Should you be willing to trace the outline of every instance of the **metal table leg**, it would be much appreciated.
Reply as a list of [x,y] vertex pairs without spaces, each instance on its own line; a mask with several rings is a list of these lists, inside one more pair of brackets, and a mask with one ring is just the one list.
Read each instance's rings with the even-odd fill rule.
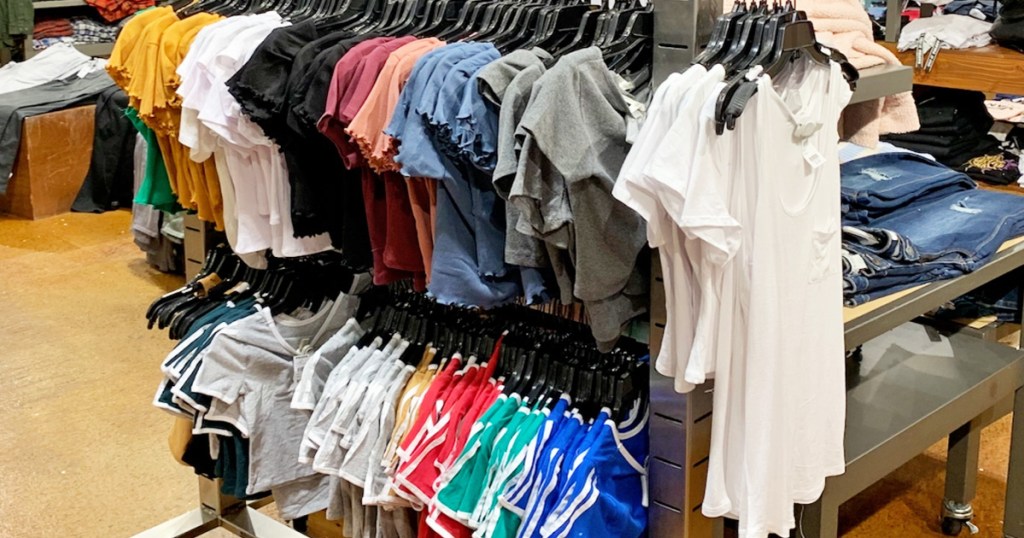
[[973,517],[973,509],[971,504],[975,497],[977,486],[981,429],[981,424],[973,421],[955,430],[949,437],[947,454],[945,495],[942,514],[943,520],[942,525],[944,533],[955,536],[959,533],[963,525],[968,524]]
[[797,529],[796,536],[803,538],[838,538],[839,503],[830,500],[826,485],[826,491],[818,501],[810,505],[798,505],[796,509]]
[[1024,538],[1024,387],[1017,390],[1015,395],[1011,437],[1010,455],[1004,518],[1004,526],[1003,533],[1006,538]]

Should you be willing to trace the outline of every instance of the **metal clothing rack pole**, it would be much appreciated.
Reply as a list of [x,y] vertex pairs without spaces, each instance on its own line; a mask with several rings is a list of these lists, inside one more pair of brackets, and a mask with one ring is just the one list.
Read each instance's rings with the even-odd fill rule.
[[190,538],[200,536],[217,528],[222,528],[238,536],[245,538],[305,538],[305,535],[259,512],[258,508],[274,501],[269,497],[249,503],[231,496],[225,495],[221,492],[221,480],[199,476],[199,487],[200,507],[134,536],[134,538]]

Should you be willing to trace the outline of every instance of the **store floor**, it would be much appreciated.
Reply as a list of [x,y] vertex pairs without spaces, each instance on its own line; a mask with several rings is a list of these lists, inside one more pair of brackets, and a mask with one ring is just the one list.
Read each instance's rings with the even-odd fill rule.
[[[190,470],[175,463],[168,453],[166,441],[170,417],[149,405],[160,376],[157,365],[173,344],[162,332],[146,330],[144,311],[154,298],[181,285],[180,277],[164,275],[146,265],[143,254],[132,244],[127,211],[100,215],[73,214],[32,222],[0,216],[0,538],[61,537],[103,538],[128,536],[196,507],[196,481]],[[844,537],[938,537],[938,512],[943,490],[943,449],[936,446],[845,506],[841,523]],[[1004,419],[984,431],[976,522],[981,528],[980,537],[1001,537],[1002,501],[1007,471],[1008,421]]]

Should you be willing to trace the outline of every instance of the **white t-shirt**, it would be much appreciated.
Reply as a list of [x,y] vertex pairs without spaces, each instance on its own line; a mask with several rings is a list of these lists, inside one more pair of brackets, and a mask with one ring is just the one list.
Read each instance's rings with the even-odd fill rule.
[[[707,181],[708,168],[725,163],[709,161],[707,145],[708,137],[702,135],[695,120],[708,97],[724,79],[725,71],[719,64],[695,81],[679,103],[671,126],[659,139],[659,145],[643,169],[643,175],[656,192],[671,222],[663,226],[667,229],[677,226],[675,239],[661,254],[672,256],[675,268],[690,263],[689,271],[674,271],[679,277],[673,284],[678,290],[674,295],[681,304],[690,308],[692,313],[688,316],[683,312],[673,324],[680,333],[685,329],[691,333],[689,350],[681,348],[676,376],[689,385],[702,384],[715,370],[715,349],[720,291],[720,267],[734,254],[737,244],[719,239],[710,227],[718,225],[731,229],[739,226],[733,222],[695,217],[695,209],[714,209],[694,206],[703,204],[699,189],[717,189],[718,181]],[[680,296],[686,289],[699,290],[687,299]],[[714,171],[715,177],[728,177],[729,171]],[[706,256],[711,256],[713,264],[703,262]],[[684,280],[688,272],[690,284]],[[680,356],[687,351],[688,357]]]
[[708,485],[702,510],[709,517],[728,515],[739,519],[741,537],[766,538],[770,532],[786,536],[795,525],[793,503],[811,503],[820,496],[826,477],[844,472],[843,442],[845,399],[840,259],[838,135],[835,126],[851,94],[836,63],[827,68],[805,61],[778,78],[777,91],[766,76],[758,80],[758,93],[748,102],[735,130],[720,136],[711,134],[714,97],[707,100],[699,122],[709,142],[686,196],[680,223],[701,240],[705,252],[700,265],[721,268],[720,305],[715,341],[730,348],[716,351],[715,419],[713,425]]
[[[837,63],[827,69],[800,62],[784,83],[786,91],[776,93],[767,77],[759,83],[757,150],[760,183],[753,223],[753,247],[750,294],[746,416],[747,475],[750,489],[788,484],[788,496],[750,496],[747,519],[748,537],[787,532],[794,527],[792,503],[813,503],[823,492],[825,477],[844,473],[845,379],[842,304],[840,216],[840,184],[837,123],[852,94]],[[780,169],[788,172],[780,178]]]
[[74,46],[64,43],[59,43],[45,49],[37,55],[26,61],[5,67],[0,73],[0,94],[29,89],[46,83],[64,79],[73,76],[84,76],[105,66],[105,60],[95,60],[77,50]]
[[613,191],[614,196],[642,216],[647,222],[648,241],[651,247],[659,249],[666,303],[666,322],[658,356],[655,360],[655,368],[661,374],[675,379],[675,389],[679,392],[688,392],[695,386],[686,382],[683,373],[688,363],[693,337],[694,317],[700,290],[694,286],[693,271],[688,258],[683,255],[683,236],[660,203],[657,188],[642,172],[645,165],[653,156],[676,116],[679,104],[691,87],[707,74],[707,69],[697,64],[682,74],[672,74],[657,90],[648,109],[647,116],[624,163]]

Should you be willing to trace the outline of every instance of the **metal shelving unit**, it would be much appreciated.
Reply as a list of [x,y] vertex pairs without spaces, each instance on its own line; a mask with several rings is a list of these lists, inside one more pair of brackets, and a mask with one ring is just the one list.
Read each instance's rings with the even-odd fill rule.
[[82,0],[38,0],[33,2],[33,6],[35,10],[72,7],[80,7],[88,5]]
[[[89,6],[84,0],[37,0],[33,2],[33,7],[35,11],[56,9],[77,8]],[[86,55],[96,57],[107,57],[112,53],[114,43],[85,43],[83,44],[74,44],[75,48]],[[24,42],[23,49],[25,59],[30,58],[42,52],[32,49],[33,40],[32,36],[27,36]]]

